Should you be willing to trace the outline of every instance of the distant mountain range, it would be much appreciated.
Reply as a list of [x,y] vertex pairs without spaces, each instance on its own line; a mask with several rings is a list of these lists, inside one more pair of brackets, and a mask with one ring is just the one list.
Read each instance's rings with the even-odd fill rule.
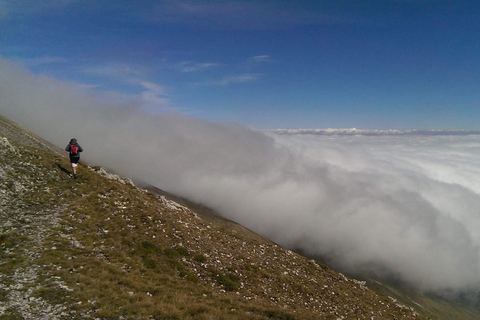
[[296,134],[305,135],[475,135],[480,134],[480,130],[410,130],[384,129],[368,129],[346,128],[334,129],[336,128],[328,128],[326,129],[278,129],[266,130],[277,134],[290,135],[298,135]]

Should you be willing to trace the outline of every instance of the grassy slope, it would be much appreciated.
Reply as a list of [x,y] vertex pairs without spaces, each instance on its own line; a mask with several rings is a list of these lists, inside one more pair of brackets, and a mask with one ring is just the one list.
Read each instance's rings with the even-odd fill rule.
[[[28,187],[23,194],[17,194],[11,204],[15,208],[1,212],[3,221],[12,221],[10,225],[3,224],[0,230],[0,243],[2,247],[0,270],[5,285],[0,291],[0,301],[9,299],[8,284],[12,287],[15,272],[33,267],[39,271],[35,283],[28,283],[22,288],[33,301],[45,301],[55,306],[65,306],[65,319],[97,317],[104,319],[117,319],[122,316],[132,319],[336,319],[343,315],[347,319],[369,319],[373,315],[378,319],[415,318],[410,309],[399,306],[388,298],[379,296],[359,283],[292,252],[285,250],[233,223],[202,214],[197,214],[147,191],[106,179],[83,165],[80,166],[80,179],[74,180],[68,176],[68,160],[47,150],[37,150],[18,142],[21,156],[2,157],[1,161],[9,163],[18,180]],[[14,319],[20,317],[21,312],[11,307],[0,319]],[[475,319],[466,311],[460,310],[461,319]],[[446,306],[432,300],[432,311]],[[7,193],[16,187],[9,182]],[[449,319],[441,316],[437,319]]]
[[[171,217],[188,219],[187,213],[168,211],[155,195],[105,179],[84,166],[80,166],[81,177],[75,181],[67,175],[68,161],[39,150],[23,149],[22,156],[30,165],[25,169],[12,163],[13,168],[18,175],[31,176],[34,170],[37,174],[43,173],[34,188],[28,190],[28,200],[20,202],[18,210],[12,210],[9,218],[14,220],[14,228],[3,228],[0,238],[3,247],[9,249],[3,260],[9,262],[0,264],[0,270],[5,279],[19,269],[26,269],[28,265],[35,265],[41,275],[35,284],[29,284],[33,298],[40,298],[54,305],[69,305],[68,318],[85,318],[92,316],[108,319],[126,316],[136,319],[146,318],[165,319],[242,318],[237,314],[252,314],[251,318],[268,318],[264,314],[283,313],[262,303],[250,304],[231,294],[220,294],[185,268],[183,260],[206,262],[207,258],[200,253],[192,252],[180,246],[174,235],[182,225]],[[42,253],[31,260],[24,256],[23,252],[38,253],[30,233],[9,230],[23,230],[50,226],[42,241]],[[230,277],[228,272],[211,269],[212,277],[216,277],[218,285],[228,288],[236,286],[236,278]],[[56,213],[59,223],[41,226],[42,221],[31,216],[40,213],[40,207],[43,214]],[[16,318],[14,310],[10,310],[9,317]],[[51,279],[61,279],[61,286]],[[1,295],[7,296],[5,289]]]
[[453,302],[441,297],[441,296],[430,294],[422,294],[414,290],[407,289],[403,286],[394,283],[382,282],[382,283],[371,281],[368,285],[369,288],[381,295],[387,295],[395,298],[403,303],[413,306],[421,313],[431,316],[432,318],[446,320],[476,320],[480,319],[480,313],[466,304]]

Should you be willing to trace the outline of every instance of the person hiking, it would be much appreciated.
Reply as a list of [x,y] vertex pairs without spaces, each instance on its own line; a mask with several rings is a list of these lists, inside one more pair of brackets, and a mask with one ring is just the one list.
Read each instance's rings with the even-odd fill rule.
[[76,180],[77,176],[77,171],[78,163],[80,159],[80,152],[83,152],[83,150],[81,146],[80,146],[75,138],[72,138],[69,143],[65,149],[69,154],[70,161],[73,173],[73,176]]

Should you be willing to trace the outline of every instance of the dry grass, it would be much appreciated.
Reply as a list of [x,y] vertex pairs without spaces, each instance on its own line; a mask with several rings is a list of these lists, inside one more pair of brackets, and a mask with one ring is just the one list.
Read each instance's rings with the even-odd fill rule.
[[[43,240],[44,249],[41,256],[34,263],[43,267],[44,274],[39,281],[44,283],[33,295],[55,304],[69,302],[79,317],[97,317],[103,319],[117,319],[121,316],[137,319],[268,319],[284,313],[266,306],[262,308],[262,303],[250,304],[235,296],[226,297],[217,288],[222,288],[226,291],[235,291],[239,286],[239,277],[231,273],[209,268],[212,277],[215,281],[216,287],[212,289],[211,285],[200,280],[194,273],[187,269],[183,261],[188,259],[197,263],[204,263],[208,260],[204,255],[173,244],[167,237],[155,236],[155,232],[145,234],[145,229],[159,223],[167,235],[175,231],[175,223],[164,217],[165,209],[159,205],[151,205],[157,196],[102,178],[81,164],[79,179],[73,180],[62,169],[68,167],[68,162],[60,157],[54,157],[53,161],[40,151],[34,151],[41,156],[34,166],[54,168],[60,178],[47,181],[51,193],[33,192],[29,202],[31,206],[46,205],[56,199],[55,206],[64,208],[60,215],[61,223]],[[67,290],[60,290],[58,286],[50,282],[52,278],[62,279]],[[10,246],[11,235],[1,235],[5,246]]]
[[[357,319],[384,318],[421,319],[411,309],[400,307],[387,298],[381,297],[350,279],[273,243],[234,223],[216,217],[203,208],[197,207],[196,213],[151,192],[104,178],[81,162],[78,179],[70,178],[68,159],[49,152],[17,144],[22,156],[10,160],[16,176],[27,187],[28,191],[11,197],[15,209],[5,216],[16,228],[0,228],[1,261],[0,268],[4,280],[13,279],[14,271],[25,270],[34,266],[38,275],[35,282],[27,285],[21,290],[31,290],[30,297],[37,297],[54,305],[69,306],[65,319],[198,319],[338,319]],[[17,318],[21,313],[13,309],[0,316],[0,320]],[[8,292],[0,291],[0,301],[8,299]],[[13,182],[8,188],[15,189]]]

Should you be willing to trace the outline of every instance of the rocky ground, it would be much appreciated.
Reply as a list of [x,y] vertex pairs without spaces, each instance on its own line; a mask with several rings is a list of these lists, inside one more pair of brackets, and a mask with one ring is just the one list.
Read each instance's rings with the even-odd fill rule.
[[[30,162],[32,155],[26,156],[17,148],[12,146],[6,138],[2,138],[0,145],[0,154],[1,158],[0,175],[1,184],[0,193],[0,209],[1,223],[0,227],[1,263],[4,272],[0,276],[0,293],[3,298],[0,304],[0,315],[8,314],[8,310],[16,310],[26,319],[53,319],[67,315],[68,305],[53,305],[42,299],[31,295],[38,288],[39,277],[45,268],[33,262],[42,254],[44,241],[50,230],[58,225],[58,215],[64,208],[56,205],[53,196],[50,207],[37,206],[34,198],[28,196],[43,188],[43,192],[48,192],[46,185],[36,183],[50,173],[52,179],[56,176],[56,172],[37,172],[36,168]],[[53,278],[49,281],[55,285],[62,285],[61,280]]]
[[[82,167],[84,178],[77,181],[70,177],[67,159],[52,152],[51,146],[11,123],[0,118],[0,201],[0,319],[307,319],[424,319],[415,310],[399,303],[393,298],[379,296],[368,288],[364,282],[351,279],[320,264],[281,247],[233,223],[209,218],[163,196],[156,195],[134,186],[131,180],[122,178],[99,167]],[[165,299],[171,292],[162,286],[163,281],[180,292],[174,299]],[[110,275],[115,275],[115,280],[102,279]],[[105,304],[117,304],[115,309]],[[134,310],[138,304],[143,311]],[[97,272],[90,266],[99,266]],[[180,306],[182,299],[189,301]]]

